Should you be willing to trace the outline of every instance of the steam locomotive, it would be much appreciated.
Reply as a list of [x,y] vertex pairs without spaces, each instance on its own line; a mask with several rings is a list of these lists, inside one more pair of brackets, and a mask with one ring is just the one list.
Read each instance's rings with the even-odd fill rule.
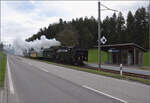
[[60,46],[54,46],[49,48],[43,49],[39,51],[38,52],[33,50],[29,50],[29,52],[25,51],[24,54],[24,56],[32,58],[45,59],[47,59],[54,62],[58,62],[63,63],[77,65],[83,65],[84,60],[85,61],[88,61],[88,50],[86,49],[82,49],[78,47],[74,47]]

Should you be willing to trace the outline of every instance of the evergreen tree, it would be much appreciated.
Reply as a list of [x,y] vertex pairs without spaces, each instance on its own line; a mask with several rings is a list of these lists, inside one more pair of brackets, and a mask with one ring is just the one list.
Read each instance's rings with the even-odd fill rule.
[[125,36],[126,38],[125,32],[125,28],[126,30],[125,25],[125,20],[121,12],[119,12],[117,19],[117,23],[116,28],[117,32],[116,33],[117,37],[116,35],[116,42],[119,43],[124,43],[126,40]]
[[[101,23],[101,36],[105,36],[107,39],[107,40],[106,44],[110,44],[127,43],[134,43],[138,44],[143,47],[147,49],[148,49],[149,45],[149,30],[148,17],[149,11],[144,8],[139,8],[135,13],[135,15],[133,15],[131,11],[128,12],[126,24],[125,25],[125,20],[121,12],[119,12],[118,17],[115,12],[111,17],[109,17],[107,16]],[[75,45],[74,44],[81,46],[80,47],[86,48],[90,48],[98,44],[97,42],[98,34],[98,21],[93,17],[89,18],[87,17],[84,18],[80,17],[81,18],[71,19],[73,20],[69,22],[63,21],[61,18],[58,23],[51,24],[46,28],[45,26],[42,30],[42,28],[35,34],[33,34],[33,36],[25,40],[29,42],[40,38],[43,35],[45,35],[47,39],[57,38],[57,40],[60,40],[67,43],[68,46],[68,44],[67,42],[68,38],[76,43],[70,42],[68,41],[71,45]],[[65,43],[62,44],[66,45]]]
[[[109,44],[116,44],[117,43],[117,16],[116,16],[116,13],[113,14],[113,16],[109,18],[107,16],[106,21],[108,21],[108,23],[106,27],[108,32],[107,34],[104,34],[104,35],[108,35],[108,38],[107,39],[108,39],[108,42]],[[107,36],[106,36],[107,37]]]
[[145,47],[144,42],[145,37],[146,33],[145,35],[146,31],[146,25],[145,25],[147,21],[146,20],[146,12],[145,8],[141,7],[143,8],[139,8],[136,12],[134,17],[135,19],[135,29],[134,38],[134,42],[143,47]]
[[71,24],[66,24],[64,30],[60,31],[62,32],[57,33],[55,37],[56,39],[57,40],[61,42],[61,45],[66,46],[74,46],[78,45],[78,36],[77,32],[73,27]]
[[135,27],[134,21],[135,21],[134,17],[131,11],[129,11],[127,17],[127,26],[126,33],[127,41],[125,42],[132,43],[134,39]]
[[4,45],[2,45],[4,44],[0,42],[0,51],[3,50]]
[[111,36],[110,23],[110,18],[107,16],[103,21],[102,25],[101,26],[102,30],[101,35],[106,37],[107,39],[106,45],[107,44],[111,44]]
[[144,24],[146,24],[146,32],[144,38],[145,36],[144,41],[144,46],[145,48],[150,50],[150,25],[149,27],[150,23],[150,4],[147,8],[146,17],[146,21],[148,21]]

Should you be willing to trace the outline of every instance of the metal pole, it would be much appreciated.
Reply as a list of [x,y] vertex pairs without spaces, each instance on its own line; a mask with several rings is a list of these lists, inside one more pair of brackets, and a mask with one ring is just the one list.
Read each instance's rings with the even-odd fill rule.
[[101,22],[100,18],[101,20],[100,9],[100,5],[101,5],[99,0],[98,5],[98,59],[99,71],[101,68],[101,50],[100,43],[101,45],[100,40],[101,36],[100,29],[100,20]]
[[[149,25],[148,23],[149,29],[149,39],[147,40],[149,40],[148,44],[149,42],[149,46],[148,50],[150,50],[150,0],[149,3],[148,9],[149,13],[149,19],[148,17]],[[149,60],[148,60],[150,63],[150,54],[149,56]]]

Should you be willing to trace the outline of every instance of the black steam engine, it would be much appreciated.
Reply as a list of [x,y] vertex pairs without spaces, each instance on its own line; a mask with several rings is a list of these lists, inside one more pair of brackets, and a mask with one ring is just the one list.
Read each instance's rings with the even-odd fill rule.
[[48,60],[56,62],[64,63],[76,65],[82,65],[84,61],[88,61],[88,50],[86,49],[82,49],[78,47],[74,47],[58,46],[54,46],[46,49],[40,50],[42,51],[37,52],[33,50],[31,50],[28,52],[24,52],[24,56],[26,56],[34,58],[48,59]]

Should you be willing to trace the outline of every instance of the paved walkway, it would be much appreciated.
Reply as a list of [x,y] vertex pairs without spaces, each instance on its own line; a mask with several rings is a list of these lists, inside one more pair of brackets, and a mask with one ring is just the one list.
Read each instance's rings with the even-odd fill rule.
[[[149,75],[150,77],[150,71],[146,70],[139,70],[134,68],[124,67],[123,66],[123,71],[133,73],[140,74]],[[118,66],[114,66],[103,65],[101,66],[104,70],[105,69],[113,70],[120,71],[120,67]],[[98,67],[98,64],[96,64],[86,63],[86,65],[94,67]]]

